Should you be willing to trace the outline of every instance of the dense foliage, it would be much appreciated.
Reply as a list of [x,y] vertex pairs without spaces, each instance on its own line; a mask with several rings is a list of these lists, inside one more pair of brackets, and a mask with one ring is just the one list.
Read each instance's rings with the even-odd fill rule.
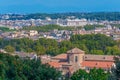
[[[116,45],[116,43],[113,39],[112,41],[112,38],[106,36],[101,34],[93,34],[89,35],[90,34],[86,35],[73,35],[70,40],[73,44],[78,45],[79,49],[81,46],[82,45],[84,45],[84,48],[80,48],[86,51],[85,49],[88,49],[86,50],[90,53],[96,54],[99,53],[97,54],[101,53],[101,49],[102,50],[104,54],[119,54],[119,53],[120,50],[117,50],[118,47],[114,45]],[[118,52],[118,53],[114,51],[116,49]]]
[[120,47],[120,43],[119,41],[117,42],[115,41],[111,38],[101,34],[90,34],[88,35],[72,35],[70,40],[68,41],[57,42],[56,40],[50,39],[41,38],[38,40],[33,41],[33,40],[27,38],[17,39],[5,40],[7,39],[0,39],[0,48],[3,48],[8,49],[7,51],[9,52],[9,49],[12,49],[13,52],[15,48],[16,51],[35,52],[39,55],[44,54],[57,55],[61,53],[65,53],[66,51],[71,49],[77,47],[85,51],[87,52],[85,53],[94,54],[101,55],[105,54],[106,55],[118,55],[120,54],[120,50],[119,45]]
[[0,53],[0,80],[48,80],[52,79],[53,80],[57,80],[61,75],[61,73],[57,71],[55,71],[57,70],[53,68],[48,65],[45,65],[41,64],[40,60],[34,60],[24,59],[24,60],[17,57],[11,56],[7,54],[4,54]]
[[[67,30],[72,31],[73,30],[84,29],[80,26],[76,27],[72,27],[68,26],[70,27],[67,26],[65,27],[57,25],[46,25],[42,26],[36,26],[32,27],[34,26],[28,27],[23,27],[22,30],[29,30],[27,31],[32,30],[36,30],[42,32],[46,32],[51,31],[55,29],[60,30]],[[89,30],[94,30],[96,28],[101,28],[106,26],[103,25],[85,25],[84,28],[86,31]]]
[[101,28],[106,26],[103,25],[88,25],[84,26],[84,28],[86,31],[89,30],[95,30],[97,28]]
[[16,29],[11,29],[7,27],[0,27],[0,31],[5,32],[14,31]]
[[108,80],[108,78],[110,74],[107,72],[105,74],[104,70],[100,69],[94,69],[96,68],[92,69],[91,69],[89,73],[84,70],[81,70],[81,69],[76,72],[72,75],[71,80]]
[[22,31],[23,30],[35,30],[43,32],[47,32],[55,29],[62,30],[74,30],[74,27],[62,27],[58,25],[47,25],[43,26],[33,27],[23,27]]

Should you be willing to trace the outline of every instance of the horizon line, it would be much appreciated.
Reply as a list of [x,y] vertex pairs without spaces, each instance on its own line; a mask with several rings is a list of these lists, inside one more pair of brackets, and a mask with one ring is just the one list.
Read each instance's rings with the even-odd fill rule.
[[76,12],[78,11],[74,12],[70,11],[72,12],[34,12],[22,13],[15,13],[17,12],[13,13],[15,12],[11,13],[13,12],[4,13],[0,13],[1,14],[28,14],[26,15],[31,14],[59,14],[72,13],[120,13],[120,11],[90,11],[86,12],[88,11],[84,12],[85,11],[81,12]]

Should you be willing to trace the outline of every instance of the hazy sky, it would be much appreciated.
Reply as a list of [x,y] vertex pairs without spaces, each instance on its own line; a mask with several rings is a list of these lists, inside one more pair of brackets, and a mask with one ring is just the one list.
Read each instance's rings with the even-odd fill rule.
[[113,11],[118,11],[116,12],[120,11],[120,0],[0,0],[0,13],[37,13],[35,12],[43,13],[49,13],[64,12],[100,12],[107,11],[105,12],[110,11],[108,12]]

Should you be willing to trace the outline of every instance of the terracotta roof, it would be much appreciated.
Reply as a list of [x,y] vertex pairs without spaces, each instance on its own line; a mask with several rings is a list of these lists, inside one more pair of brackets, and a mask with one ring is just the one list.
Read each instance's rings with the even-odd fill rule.
[[59,62],[60,65],[68,65],[70,63],[66,62]]
[[60,68],[62,66],[58,63],[60,62],[52,62],[54,61],[48,63],[48,64],[53,67],[56,68]]
[[59,68],[63,66],[61,65],[68,65],[68,62],[62,62],[52,61],[47,63],[49,64],[49,65],[55,68]]
[[83,54],[84,52],[84,51],[78,48],[74,48],[74,49],[67,51],[67,53],[71,53],[80,54],[78,53]]
[[82,64],[83,67],[95,68],[93,67],[98,68],[111,68],[114,62],[110,62],[98,61],[83,61]]
[[114,56],[108,55],[88,55],[90,54],[84,56],[84,60],[93,60],[106,61],[114,61]]
[[67,54],[62,54],[58,55],[54,57],[51,58],[58,59],[67,59]]

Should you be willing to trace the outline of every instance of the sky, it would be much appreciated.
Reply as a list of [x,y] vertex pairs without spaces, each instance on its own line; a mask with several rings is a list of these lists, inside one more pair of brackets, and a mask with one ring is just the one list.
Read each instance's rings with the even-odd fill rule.
[[72,12],[120,12],[120,0],[0,0],[0,13],[57,13]]

